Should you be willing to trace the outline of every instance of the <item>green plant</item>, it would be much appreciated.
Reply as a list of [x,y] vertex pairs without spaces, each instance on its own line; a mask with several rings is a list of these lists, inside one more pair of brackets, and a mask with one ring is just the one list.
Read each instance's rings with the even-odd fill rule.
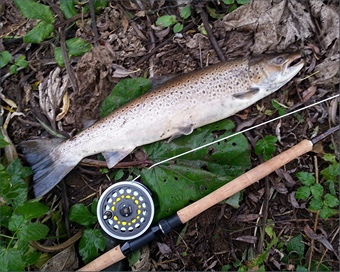
[[[182,31],[183,27],[183,23],[179,22],[176,17],[175,15],[164,15],[160,17],[159,17],[156,22],[156,26],[161,26],[159,27],[166,28],[172,26],[173,26],[173,29],[174,33],[178,33],[178,32]],[[181,19],[184,20],[190,17],[191,15],[191,8],[190,6],[186,6],[181,9],[180,14]]]
[[[23,38],[25,43],[40,43],[45,40],[55,37],[55,26],[54,28],[55,20],[54,15],[49,6],[39,3],[34,0],[14,0],[14,2],[24,17],[30,19],[34,19],[38,21],[37,25],[32,28]],[[79,56],[91,50],[92,45],[80,38],[72,38],[66,41],[66,45],[68,57]],[[75,7],[76,2],[72,0],[60,0],[60,9],[63,13],[66,19],[72,18],[73,16],[77,15],[77,11]],[[11,68],[11,73],[17,73],[17,67],[26,67],[28,64],[24,58],[19,57]],[[54,50],[54,55],[58,65],[60,66],[64,66],[64,62],[60,47],[56,47]],[[0,68],[5,66],[10,60],[9,55],[3,52],[0,56]],[[98,0],[93,3],[96,10],[106,6],[106,1],[102,0]]]
[[[22,270],[36,263],[42,253],[36,251],[28,242],[35,241],[45,238],[49,231],[47,226],[40,222],[39,218],[46,214],[50,208],[36,200],[29,201],[27,196],[28,192],[28,187],[24,179],[32,174],[31,168],[23,167],[19,159],[15,159],[6,167],[0,163],[0,178],[1,182],[0,193],[0,209],[1,219],[0,224],[1,230],[0,235],[1,239],[0,250],[0,271],[15,271]],[[0,148],[6,147],[7,143],[0,136]]]
[[25,68],[28,66],[28,62],[25,58],[25,56],[20,56],[15,59],[13,59],[12,55],[7,51],[3,51],[1,52],[0,53],[0,68],[2,68],[12,61],[13,63],[10,67],[10,73],[13,74],[17,74],[19,68]]
[[[298,172],[296,175],[299,181],[304,185],[298,188],[295,195],[296,199],[305,200],[309,199],[308,209],[315,212],[319,210],[320,217],[326,219],[333,215],[338,213],[338,209],[334,209],[339,206],[339,200],[336,192],[335,185],[337,183],[339,175],[339,164],[336,160],[335,155],[329,154],[324,154],[323,159],[327,162],[331,164],[320,172],[325,181],[323,184],[317,183],[315,177],[311,173],[303,172]],[[328,189],[327,194],[324,190]]]
[[71,207],[70,212],[69,219],[74,222],[86,227],[80,240],[78,248],[79,249],[79,253],[82,257],[84,262],[87,263],[93,260],[99,255],[99,251],[103,251],[105,248],[105,238],[99,229],[94,229],[94,226],[97,222],[96,209],[98,202],[96,198],[88,208],[82,204],[76,204]]
[[268,135],[262,139],[258,140],[255,147],[255,151],[256,155],[262,155],[265,161],[270,159],[276,149],[275,143],[277,142],[277,137],[270,135]]

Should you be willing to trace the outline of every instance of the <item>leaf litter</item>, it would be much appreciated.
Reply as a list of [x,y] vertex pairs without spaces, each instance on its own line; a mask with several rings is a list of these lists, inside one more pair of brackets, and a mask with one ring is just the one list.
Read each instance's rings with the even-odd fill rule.
[[[121,5],[110,4],[104,11],[97,16],[97,25],[103,42],[81,57],[74,59],[73,69],[80,89],[73,92],[66,86],[51,83],[40,90],[39,105],[51,124],[57,122],[57,127],[71,135],[77,130],[81,130],[86,121],[99,118],[99,106],[121,76],[135,77],[149,74],[157,76],[186,72],[218,62],[218,58],[208,39],[195,27],[181,36],[170,38],[171,31],[153,29],[148,20],[155,24],[157,17],[147,12],[154,9],[166,14],[165,8],[174,15],[179,11],[163,1],[152,2],[138,1],[122,1]],[[275,94],[276,100],[285,105],[293,105],[302,102],[298,99],[299,91],[305,100],[310,97],[316,101],[327,93],[335,92],[339,83],[338,71],[339,63],[339,24],[338,3],[313,0],[308,2],[291,0],[277,1],[259,1],[255,0],[236,9],[219,20],[210,20],[213,32],[222,50],[228,58],[271,52],[308,48],[306,69],[310,67],[307,80],[302,83],[305,88],[300,90],[290,83],[291,90]],[[161,262],[167,258],[158,253],[158,244],[152,244],[151,251],[143,262],[149,263],[148,269],[173,269],[201,270],[203,266],[218,269],[231,262],[241,252],[248,249],[247,243],[232,243],[229,238],[254,237],[252,232],[248,230],[254,228],[254,222],[237,222],[237,214],[256,216],[259,203],[263,201],[262,191],[263,187],[260,182],[245,190],[244,195],[251,194],[258,195],[256,202],[248,197],[244,197],[245,203],[236,209],[225,208],[221,211],[220,206],[216,206],[191,221],[188,231],[183,234],[182,241],[178,246],[174,246],[175,234],[161,239],[159,243],[167,245],[173,253],[168,256],[174,265],[167,265]],[[294,137],[289,133],[295,125],[284,122],[281,128],[282,144],[278,145],[279,152],[301,139],[317,126],[327,127],[327,105],[321,105],[322,110],[309,109],[309,115],[313,117],[296,132]],[[272,218],[285,221],[293,211],[293,218],[302,212],[308,218],[308,213],[301,207],[294,205],[296,209],[290,206],[287,193],[280,193],[267,211]],[[295,188],[293,175],[297,168],[308,170],[312,167],[311,157],[307,156],[288,166],[281,176],[289,194]],[[13,118],[10,124],[9,133],[15,143],[21,142],[22,135],[47,136],[43,129],[26,129],[20,121]],[[153,171],[176,171],[186,168],[192,170],[192,165],[204,168],[205,161],[192,157],[178,161],[173,165],[165,165]],[[18,76],[13,75],[2,82],[6,97],[18,104],[23,102],[10,90],[22,82]],[[43,73],[31,76],[30,82],[36,78],[44,78],[42,85],[49,80],[49,75],[55,67],[45,65],[46,61],[34,53],[29,61],[39,63],[40,67],[49,67]],[[9,21],[19,25],[23,22],[17,19],[15,9],[6,3],[4,28],[11,29]],[[264,113],[252,106],[251,110],[242,112],[244,119],[237,125],[240,127],[254,117],[253,124],[262,120],[256,117]],[[152,51],[154,47],[145,40],[146,35],[158,43],[165,42],[150,57],[147,61],[137,64],[138,60]],[[60,121],[54,120],[62,111],[64,87],[69,92],[70,106]],[[90,29],[79,21],[76,36],[87,40],[92,38]],[[156,160],[157,151],[151,151],[168,147],[165,143],[157,143],[157,147],[144,147],[149,159]],[[284,228],[283,234],[290,235],[300,227],[298,221],[293,221],[290,228]],[[72,187],[68,189],[70,196],[82,198],[88,195],[87,191],[73,192]],[[24,36],[32,27],[32,21],[16,32]],[[276,134],[269,127],[259,129],[259,135]],[[47,60],[54,57],[45,45],[41,45]],[[33,108],[32,99],[26,99],[24,105],[25,109]],[[221,15],[225,11],[221,5],[212,5]],[[55,81],[64,82],[65,73],[59,73]],[[269,99],[259,103],[265,108],[271,108]],[[133,22],[128,20],[125,13],[136,14]],[[27,121],[34,122],[33,114],[27,113]],[[174,180],[171,187],[176,189],[179,182]],[[216,215],[222,213],[222,218],[216,222]],[[29,54],[32,50],[28,47],[23,50]],[[256,161],[256,155],[250,154],[251,158]],[[99,184],[104,180],[100,179],[94,183]],[[332,123],[337,118],[332,114]],[[128,71],[139,71],[133,75]],[[217,164],[216,169],[224,170]],[[310,93],[303,94],[309,88]],[[186,141],[180,138],[174,141]],[[151,184],[153,189],[158,184]],[[209,138],[214,135],[210,131]],[[24,134],[16,132],[22,130]],[[268,270],[271,264],[267,263]]]

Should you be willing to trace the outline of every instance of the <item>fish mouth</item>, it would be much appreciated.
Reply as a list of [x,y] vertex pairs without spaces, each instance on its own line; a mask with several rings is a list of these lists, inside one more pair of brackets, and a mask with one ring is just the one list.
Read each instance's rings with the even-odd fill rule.
[[304,66],[305,62],[305,60],[303,59],[301,54],[295,54],[289,58],[286,64],[284,70],[283,68],[283,72],[284,76],[286,74],[294,73],[295,74]]

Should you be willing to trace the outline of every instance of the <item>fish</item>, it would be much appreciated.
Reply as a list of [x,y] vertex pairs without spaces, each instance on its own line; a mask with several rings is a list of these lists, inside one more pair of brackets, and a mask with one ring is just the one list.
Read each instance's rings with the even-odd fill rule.
[[244,57],[212,65],[205,68],[184,74],[172,79],[155,89],[118,108],[108,115],[69,139],[35,139],[21,142],[19,146],[33,172],[33,188],[36,198],[42,197],[61,181],[83,158],[96,154],[102,153],[107,163],[108,168],[112,168],[133,151],[137,147],[166,139],[170,141],[182,135],[189,135],[196,128],[227,118],[244,109],[279,89],[293,78],[302,68],[305,62],[302,56],[299,52],[267,54],[250,57]]

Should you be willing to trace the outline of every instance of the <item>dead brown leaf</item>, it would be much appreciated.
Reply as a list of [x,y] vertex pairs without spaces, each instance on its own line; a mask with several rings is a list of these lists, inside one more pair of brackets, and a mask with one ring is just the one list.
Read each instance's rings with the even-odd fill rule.
[[74,246],[70,246],[59,253],[50,259],[42,266],[40,270],[43,271],[72,271],[78,268],[78,259],[75,251]]

